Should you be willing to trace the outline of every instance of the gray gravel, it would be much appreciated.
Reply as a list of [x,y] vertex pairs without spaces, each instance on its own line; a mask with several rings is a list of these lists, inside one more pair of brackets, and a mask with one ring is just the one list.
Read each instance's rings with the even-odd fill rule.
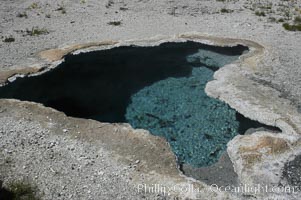
[[[77,1],[65,0],[64,2],[55,0],[12,0],[8,1],[0,1],[0,70],[7,70],[31,65],[36,63],[39,59],[37,55],[40,51],[69,45],[94,41],[138,39],[147,38],[159,35],[172,35],[187,32],[194,32],[207,33],[214,36],[247,39],[252,40],[264,45],[271,52],[280,57],[262,63],[261,69],[251,78],[278,90],[284,98],[289,99],[295,107],[301,109],[301,60],[300,56],[301,48],[301,32],[286,32],[280,23],[271,23],[269,17],[282,18],[282,14],[279,9],[286,9],[291,13],[295,13],[295,8],[300,8],[301,1],[265,0],[273,4],[272,12],[265,17],[259,17],[254,14],[256,9],[260,7],[259,0],[254,1],[242,0],[221,2],[204,0],[199,1],[189,0],[170,1],[166,0],[123,0],[101,1],[95,0]],[[129,165],[118,162],[111,157],[111,152],[90,143],[70,136],[67,129],[61,127],[58,131],[62,134],[53,134],[48,127],[44,127],[30,116],[18,118],[16,113],[9,112],[4,108],[0,108],[0,179],[4,180],[4,186],[11,180],[20,179],[28,180],[39,188],[40,195],[45,199],[157,199],[164,198],[153,194],[140,194],[130,182],[132,172],[134,168]],[[35,27],[48,29],[49,33],[36,36],[29,36],[25,30],[30,30]],[[4,38],[11,36],[15,38],[15,42],[9,43],[3,42]],[[229,13],[220,13],[221,7],[234,11]],[[117,26],[109,25],[113,21],[121,21],[121,25]],[[37,8],[28,9],[35,2],[39,3]],[[17,17],[17,14],[26,12],[27,17]],[[66,9],[66,13],[61,12],[60,6]],[[251,9],[254,4],[255,10]]]
[[43,128],[39,123],[28,120],[17,120],[14,118],[1,115],[0,120],[0,124],[6,124],[0,127],[0,136],[1,140],[0,147],[0,174],[5,186],[8,182],[17,180],[29,182],[41,189],[39,192],[43,199],[136,199],[161,199],[155,194],[148,194],[147,197],[142,192],[140,195],[134,187],[129,185],[130,177],[129,172],[135,169],[133,167],[114,162],[109,153],[99,146],[93,146],[80,140],[71,139],[66,130],[61,132],[66,132],[65,135],[53,135],[48,130]]
[[287,181],[287,182],[290,186],[294,186],[299,188],[300,190],[301,188],[301,155],[299,155],[295,157],[294,160],[291,161],[285,164],[282,176],[282,178]]

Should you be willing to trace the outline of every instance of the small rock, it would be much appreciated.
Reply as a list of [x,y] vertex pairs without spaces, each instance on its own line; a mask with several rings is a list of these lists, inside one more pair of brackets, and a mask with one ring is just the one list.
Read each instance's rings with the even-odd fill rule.
[[96,173],[100,176],[103,176],[104,174],[104,172],[103,171],[99,171]]
[[55,143],[53,142],[51,142],[49,146],[51,148],[55,146]]
[[13,153],[12,152],[11,150],[5,149],[4,150],[5,152],[9,154]]

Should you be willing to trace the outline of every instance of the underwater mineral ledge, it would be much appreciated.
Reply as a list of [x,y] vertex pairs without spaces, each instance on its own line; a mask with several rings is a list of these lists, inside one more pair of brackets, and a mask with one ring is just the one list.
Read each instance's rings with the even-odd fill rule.
[[148,130],[153,134],[165,137],[171,146],[180,163],[186,163],[195,167],[207,166],[216,162],[224,151],[229,140],[239,133],[243,134],[248,128],[264,126],[243,117],[225,103],[207,96],[204,90],[207,82],[211,80],[215,71],[221,67],[238,59],[240,55],[249,49],[240,45],[233,47],[220,47],[205,45],[200,43],[188,41],[179,43],[166,43],[153,47],[139,47],[135,46],[121,47],[105,50],[66,56],[64,62],[56,68],[39,76],[20,78],[0,89],[0,97],[17,99],[37,102],[64,112],[68,115],[77,117],[95,119],[102,122],[128,122],[135,128],[140,128]]

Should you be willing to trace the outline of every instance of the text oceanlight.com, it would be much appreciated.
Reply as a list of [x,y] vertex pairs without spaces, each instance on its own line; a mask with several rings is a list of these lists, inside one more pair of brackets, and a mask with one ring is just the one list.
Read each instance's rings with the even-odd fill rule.
[[300,191],[300,188],[291,186],[273,186],[257,184],[258,185],[250,185],[246,184],[237,186],[219,186],[215,184],[210,185],[208,188],[204,189],[204,188],[200,189],[192,184],[184,184],[186,185],[180,184],[171,186],[167,186],[160,184],[138,184],[137,187],[138,192],[147,193],[154,193],[166,195],[170,195],[172,193],[176,191],[182,193],[200,193],[209,192],[226,192],[248,194],[273,193],[296,193]]

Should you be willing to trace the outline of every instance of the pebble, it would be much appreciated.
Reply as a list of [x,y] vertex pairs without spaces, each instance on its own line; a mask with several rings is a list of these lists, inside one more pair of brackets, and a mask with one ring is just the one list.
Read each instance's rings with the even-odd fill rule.
[[51,148],[55,146],[55,142],[51,142],[49,146]]
[[96,173],[100,176],[103,176],[104,174],[104,172],[103,171],[99,171]]

